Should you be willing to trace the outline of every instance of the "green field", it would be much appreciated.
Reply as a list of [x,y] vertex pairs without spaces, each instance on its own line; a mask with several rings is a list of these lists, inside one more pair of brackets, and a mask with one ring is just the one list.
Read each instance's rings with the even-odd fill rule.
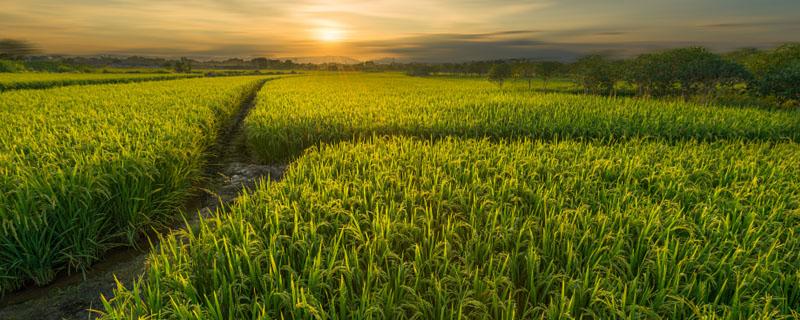
[[800,137],[800,111],[777,112],[755,109],[713,107],[674,102],[666,102],[638,99],[623,99],[555,93],[540,94],[517,86],[500,88],[484,80],[448,78],[417,78],[388,74],[335,74],[293,78],[269,83],[260,93],[258,104],[246,121],[246,132],[251,151],[264,161],[281,161],[300,154],[306,148],[313,145],[381,135],[403,135],[434,138],[447,136],[504,138],[581,139],[616,141],[634,138],[650,138],[677,141],[692,139],[711,141],[722,139],[797,141]]
[[138,1],[134,0],[0,0],[0,320],[800,320],[800,0],[704,0],[700,1],[558,0],[277,1],[261,0]]
[[0,282],[0,294],[17,288],[26,280],[39,285],[49,283],[60,270],[82,270],[101,257],[102,253],[113,246],[133,242],[139,232],[175,216],[194,181],[200,180],[207,148],[214,143],[218,131],[260,85],[265,77],[214,78],[141,83],[67,87],[41,90],[23,90],[0,93],[0,174]]
[[281,79],[267,83],[259,93],[256,107],[244,122],[248,150],[264,163],[291,161],[284,180],[265,183],[193,230],[170,236],[151,254],[147,274],[136,285],[119,289],[105,306],[105,318],[258,319],[286,318],[373,319],[688,318],[800,318],[800,146],[800,112],[733,108],[635,99],[529,92],[517,86],[503,88],[478,80],[404,77],[399,75],[341,73]]
[[89,74],[29,73],[0,73],[0,92],[3,91],[19,89],[39,89],[71,85],[102,84],[135,82],[176,79],[194,77],[199,75],[183,74]]

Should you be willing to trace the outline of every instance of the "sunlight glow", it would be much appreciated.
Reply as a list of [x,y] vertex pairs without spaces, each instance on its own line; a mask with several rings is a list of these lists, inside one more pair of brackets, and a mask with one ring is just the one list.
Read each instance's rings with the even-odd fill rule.
[[317,29],[314,36],[319,40],[325,42],[337,42],[343,40],[344,36],[343,30],[337,28],[328,27],[324,28]]

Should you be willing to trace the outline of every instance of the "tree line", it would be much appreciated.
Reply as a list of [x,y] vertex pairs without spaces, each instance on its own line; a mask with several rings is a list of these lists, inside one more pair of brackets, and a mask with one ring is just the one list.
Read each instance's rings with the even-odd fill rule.
[[0,72],[23,72],[27,71],[42,72],[95,72],[99,69],[106,68],[137,68],[160,69],[181,73],[188,73],[195,69],[234,70],[308,70],[319,69],[320,66],[308,64],[299,64],[289,60],[272,59],[261,57],[247,60],[238,58],[233,58],[222,60],[198,60],[185,57],[175,58],[170,58],[135,56],[69,56],[39,55],[40,51],[34,44],[23,40],[11,39],[0,39]]
[[456,73],[469,74],[474,70],[486,70],[484,75],[491,81],[501,85],[506,79],[528,79],[539,78],[545,81],[554,77],[567,79],[578,85],[586,93],[616,95],[621,88],[634,95],[651,97],[678,96],[686,98],[694,96],[713,98],[718,94],[731,92],[769,98],[780,104],[800,105],[800,44],[786,44],[770,50],[744,49],[724,54],[717,54],[701,47],[680,48],[644,54],[628,59],[613,59],[600,55],[588,55],[571,63],[519,60],[496,61],[487,66],[480,64],[481,68],[470,67],[462,68]]

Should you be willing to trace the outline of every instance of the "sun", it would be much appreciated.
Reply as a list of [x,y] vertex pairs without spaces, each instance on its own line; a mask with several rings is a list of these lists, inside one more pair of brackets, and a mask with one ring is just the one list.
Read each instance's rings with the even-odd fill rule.
[[326,27],[324,28],[320,28],[315,31],[315,37],[319,40],[325,42],[338,42],[344,39],[344,32],[342,29],[330,27]]

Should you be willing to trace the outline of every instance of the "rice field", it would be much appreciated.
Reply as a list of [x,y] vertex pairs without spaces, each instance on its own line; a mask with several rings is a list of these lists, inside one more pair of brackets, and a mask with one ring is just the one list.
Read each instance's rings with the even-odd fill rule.
[[414,78],[389,74],[353,74],[343,73],[281,79],[267,83],[258,94],[256,107],[244,122],[248,151],[265,163],[291,161],[282,181],[266,181],[192,230],[166,237],[150,256],[148,271],[136,284],[118,287],[113,297],[107,297],[101,316],[108,319],[174,318],[181,319],[445,319],[619,318],[788,319],[800,317],[800,148],[797,144],[800,112],[705,106],[686,103],[532,92],[466,79]]
[[22,89],[40,89],[63,86],[74,85],[103,84],[136,82],[178,79],[196,77],[199,75],[185,74],[73,74],[65,73],[61,74],[55,73],[0,73],[0,92],[4,91]]
[[714,107],[674,102],[551,93],[543,94],[516,87],[500,88],[484,80],[448,78],[415,78],[392,74],[336,74],[294,78],[271,82],[260,92],[257,106],[245,122],[247,138],[251,151],[264,162],[285,161],[299,155],[308,147],[324,143],[366,138],[376,135],[401,135],[434,138],[453,136],[476,138],[488,137],[496,139],[504,138],[569,139],[617,141],[635,138],[650,138],[672,141],[695,140],[741,139],[759,141],[797,141],[800,136],[800,114],[797,110],[780,112],[755,109]]
[[96,261],[111,247],[133,243],[139,232],[174,217],[194,182],[200,179],[207,149],[215,140],[217,132],[263,82],[265,77],[176,80],[172,81],[68,87],[40,90],[22,90],[0,93],[0,174],[0,294],[16,289],[24,283],[45,284],[51,281],[57,272],[83,270]]
[[146,278],[138,286],[115,297],[108,318],[257,319],[275,318],[378,319],[509,319],[578,317],[601,318],[777,318],[795,315],[800,304],[800,239],[799,147],[794,143],[736,142],[681,142],[674,144],[635,140],[611,145],[571,141],[547,142],[526,140],[496,143],[485,140],[446,139],[434,142],[407,138],[391,138],[313,148],[293,163],[283,182],[266,182],[227,211],[203,223],[183,244],[172,238],[153,255]]

